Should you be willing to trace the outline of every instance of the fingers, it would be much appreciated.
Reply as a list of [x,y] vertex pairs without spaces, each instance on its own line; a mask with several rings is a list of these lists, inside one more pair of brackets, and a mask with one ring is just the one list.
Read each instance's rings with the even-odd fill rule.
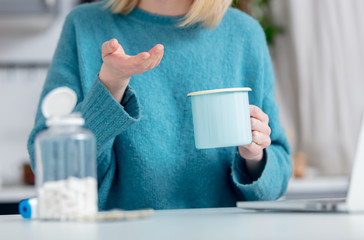
[[270,135],[271,133],[271,129],[268,124],[269,123],[269,119],[268,115],[263,112],[259,107],[252,105],[250,105],[251,120],[252,136],[252,140],[255,144],[259,145],[263,148],[264,148],[268,147],[271,143]]
[[255,131],[253,131],[253,140],[251,144],[243,146],[239,146],[239,152],[243,158],[253,160],[261,160],[262,156],[263,150],[264,149],[270,145],[271,141],[269,137],[259,132]]
[[155,45],[158,46],[156,50],[155,48],[155,53],[157,56],[154,60],[150,67],[152,69],[159,65],[164,54],[164,46],[159,44],[161,46]]
[[268,115],[263,112],[260,108],[254,105],[250,105],[249,108],[250,106],[250,113],[251,117],[253,117],[263,122],[268,123],[269,123],[269,119]]
[[252,131],[256,131],[261,132],[269,136],[271,133],[271,129],[267,123],[252,117],[250,118],[251,122],[251,129]]
[[269,123],[269,119],[268,115],[263,112],[259,107],[252,105],[250,105],[251,124],[252,136],[252,144],[245,147],[247,148],[249,152],[259,152],[263,150],[261,149],[267,148],[271,143],[270,133],[271,135],[271,129],[268,124]]
[[252,143],[249,145],[239,146],[239,151],[242,157],[246,159],[255,160],[259,160],[262,158],[263,150],[268,147],[271,143],[271,137],[270,139],[271,129],[268,124],[269,123],[269,119],[268,115],[263,112],[259,107],[250,104],[250,115],[252,134]]
[[162,59],[163,55],[162,55],[157,62],[154,67],[158,66]]
[[121,54],[125,54],[124,50],[123,49],[116,39],[110,39],[112,40],[103,43],[102,48],[102,58],[104,59],[106,56],[111,54],[117,51],[121,53]]
[[253,131],[252,134],[252,142],[258,145],[262,148],[266,148],[271,144],[271,140],[269,136],[270,135],[267,135],[257,131]]
[[142,52],[137,55],[130,57],[130,61],[132,66],[139,67],[137,66],[144,64],[142,63],[146,62],[146,60],[150,58],[150,54],[147,52]]
[[262,147],[254,142],[250,143],[252,144],[246,146],[242,146],[245,150],[246,151],[247,151],[251,153],[254,153],[250,155],[254,155],[261,152],[262,151]]
[[152,48],[149,52],[144,52],[132,57],[131,58],[131,62],[132,60],[134,66],[138,67],[140,70],[147,71],[152,69],[158,65],[162,58],[164,53],[164,49],[163,45],[159,44],[158,44]]
[[164,52],[164,46],[160,44],[158,44],[152,48],[148,53],[150,54],[150,58],[144,63],[143,62],[143,67],[144,67],[148,70],[150,70],[157,66],[163,56]]
[[259,145],[253,142],[249,145],[245,146],[240,146],[238,147],[240,155],[245,159],[248,160],[260,161],[262,159],[263,155],[263,148]]

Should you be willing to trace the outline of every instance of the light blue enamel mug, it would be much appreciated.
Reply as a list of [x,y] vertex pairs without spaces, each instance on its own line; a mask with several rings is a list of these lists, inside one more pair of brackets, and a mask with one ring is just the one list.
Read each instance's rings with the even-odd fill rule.
[[195,92],[190,93],[186,95],[191,97],[193,119],[195,143],[197,149],[202,149],[237,146],[252,144],[252,139],[249,104],[248,92],[252,90],[249,88],[227,88],[225,89],[219,89]]

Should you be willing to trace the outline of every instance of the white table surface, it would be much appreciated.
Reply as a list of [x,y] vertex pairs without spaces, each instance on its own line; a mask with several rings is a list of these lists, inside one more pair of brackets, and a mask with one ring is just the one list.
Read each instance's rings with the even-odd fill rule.
[[[286,197],[288,199],[320,198],[340,197],[344,197],[347,189],[348,183],[348,177],[345,177],[321,177],[313,178],[295,179],[291,179],[288,186]],[[36,191],[34,186],[24,185],[7,185],[0,188],[0,203],[17,203],[22,199],[34,197],[36,195]]]
[[45,222],[33,220],[24,220],[18,215],[0,216],[0,240],[15,239],[27,240],[32,239],[42,240],[59,239],[63,240],[80,239],[92,240],[97,239],[125,239],[129,240],[138,239],[178,240],[183,239],[205,239],[210,240],[219,239],[223,240],[238,239],[311,239],[346,239],[364,239],[364,214],[305,213],[282,213],[245,211],[237,208],[222,208],[218,209],[203,209],[169,210],[156,211],[154,215],[144,219],[129,221],[103,222]]

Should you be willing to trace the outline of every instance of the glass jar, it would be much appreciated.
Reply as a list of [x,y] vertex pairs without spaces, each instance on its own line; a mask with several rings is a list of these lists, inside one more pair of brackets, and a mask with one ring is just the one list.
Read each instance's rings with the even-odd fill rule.
[[73,220],[85,216],[89,216],[97,213],[97,203],[96,152],[96,142],[93,133],[83,127],[84,121],[80,114],[75,113],[73,114],[63,114],[56,116],[48,116],[46,124],[48,128],[37,135],[35,139],[36,181],[38,201],[38,218],[45,220]]

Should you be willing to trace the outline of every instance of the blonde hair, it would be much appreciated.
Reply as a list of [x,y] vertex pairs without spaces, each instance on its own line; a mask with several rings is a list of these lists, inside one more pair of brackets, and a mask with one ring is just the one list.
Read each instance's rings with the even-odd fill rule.
[[[200,23],[204,26],[209,28],[213,28],[219,24],[229,6],[231,5],[232,0],[194,0],[192,5],[189,11],[185,16],[183,20],[179,25],[180,27],[184,27],[192,25],[196,23]],[[131,12],[137,5],[140,0],[109,0],[106,6],[107,7],[111,6],[111,12],[116,13],[127,14]]]

